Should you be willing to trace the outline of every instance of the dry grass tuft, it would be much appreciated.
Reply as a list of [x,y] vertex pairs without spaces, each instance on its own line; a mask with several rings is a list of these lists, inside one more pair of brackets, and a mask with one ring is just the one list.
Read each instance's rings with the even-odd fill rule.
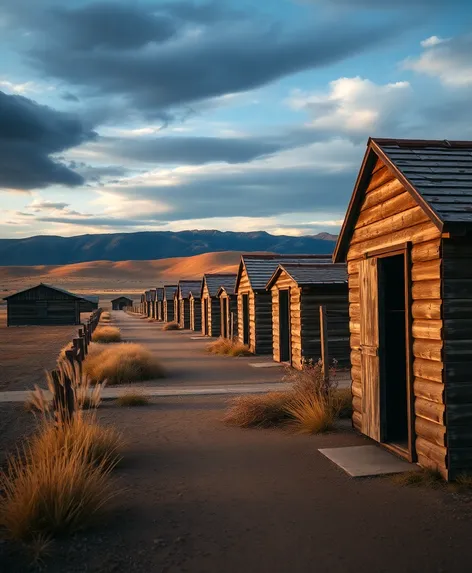
[[315,434],[328,431],[333,430],[337,417],[338,412],[335,403],[330,395],[326,396],[321,393],[295,393],[293,398],[288,401],[285,407],[287,412],[292,419],[291,425],[292,429],[300,433]]
[[121,341],[121,334],[119,328],[111,326],[98,326],[94,332],[92,336],[92,341],[100,343],[115,343]]
[[122,407],[130,407],[143,406],[148,405],[150,401],[149,397],[141,393],[137,392],[128,392],[119,396],[117,400],[117,404]]
[[243,428],[256,427],[267,427],[276,426],[286,421],[289,417],[286,407],[288,401],[290,400],[291,394],[284,392],[272,392],[267,394],[239,396],[231,400],[230,405],[222,421],[231,425],[235,425]]
[[180,330],[180,326],[177,322],[173,321],[171,322],[169,322],[164,325],[163,330],[169,331],[172,330]]
[[344,419],[352,417],[353,408],[352,407],[352,392],[350,388],[338,388],[333,391],[333,399],[335,403],[335,407],[338,412],[338,417]]
[[112,497],[113,493],[109,475],[117,460],[117,439],[111,440],[107,430],[100,427],[95,423],[78,415],[71,424],[61,424],[57,426],[52,422],[45,422],[39,433],[13,457],[9,461],[6,471],[0,475],[0,489],[4,490],[0,504],[0,523],[13,539],[31,541],[77,530],[90,521]]
[[397,474],[391,477],[392,481],[397,485],[418,487],[424,487],[437,488],[442,487],[445,483],[439,471],[427,468],[422,468],[418,471],[413,471]]
[[226,355],[235,357],[240,356],[251,356],[252,354],[250,351],[248,346],[243,344],[236,339],[229,339],[221,337],[215,341],[211,343],[207,346],[207,351],[213,354]]
[[463,473],[457,476],[455,483],[455,484],[459,489],[464,490],[468,490],[472,489],[472,475]]
[[83,363],[83,370],[92,380],[98,383],[106,381],[108,385],[114,385],[165,377],[165,371],[160,362],[156,359],[152,353],[140,344],[128,343],[123,343],[107,347],[102,347],[99,345],[91,345],[89,349],[89,353]]
[[101,313],[99,321],[101,323],[110,323],[111,321],[111,313],[109,312],[105,312]]
[[148,322],[156,322],[156,318],[152,317],[148,317]]

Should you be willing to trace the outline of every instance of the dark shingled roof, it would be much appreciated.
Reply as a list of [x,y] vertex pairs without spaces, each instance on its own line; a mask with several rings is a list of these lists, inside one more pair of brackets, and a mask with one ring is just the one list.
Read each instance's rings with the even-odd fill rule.
[[241,256],[241,261],[238,276],[239,281],[243,263],[244,264],[252,290],[265,290],[267,283],[280,264],[299,264],[308,263],[331,264],[331,255],[245,255]]
[[156,290],[156,294],[158,302],[163,300],[164,289],[162,287],[158,287]]
[[347,284],[348,278],[347,271],[347,267],[345,263],[335,264],[285,264],[280,264],[268,282],[266,288],[270,288],[274,283],[282,271],[286,271],[299,286],[321,285],[332,284]]
[[156,301],[156,289],[151,289],[150,291],[151,297],[151,301]]
[[219,273],[215,274],[205,274],[203,278],[202,287],[202,292],[204,283],[206,282],[209,293],[211,297],[216,296],[220,287],[223,287],[230,290],[235,288],[234,287],[236,279],[236,274],[222,274]]
[[134,302],[129,297],[121,296],[111,300],[112,303],[115,302],[123,300],[125,300],[129,302]]
[[62,288],[45,283],[39,283],[39,284],[29,288],[23,289],[4,298],[3,300],[7,300],[16,296],[20,294],[37,288],[41,286],[60,292],[71,297],[77,298],[83,300],[94,303],[98,303],[99,299],[99,295],[85,295],[73,293]]
[[183,280],[179,282],[179,298],[185,299],[189,297],[191,292],[195,293],[200,291],[202,283],[202,280]]
[[367,149],[334,253],[334,261],[340,261],[345,257],[355,222],[377,158],[381,159],[418,203],[436,226],[443,231],[453,225],[467,225],[472,223],[472,141],[426,140],[406,140],[370,138],[367,145]]
[[163,290],[164,288],[164,300],[173,300],[174,298],[174,293],[176,292],[178,285],[164,285]]
[[151,300],[151,292],[152,291],[149,290],[145,291],[145,298],[146,302],[150,302]]

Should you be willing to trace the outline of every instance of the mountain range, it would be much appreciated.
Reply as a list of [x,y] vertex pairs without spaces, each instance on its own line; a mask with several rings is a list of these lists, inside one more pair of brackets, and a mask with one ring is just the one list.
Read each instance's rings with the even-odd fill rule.
[[266,232],[224,232],[213,230],[191,230],[178,232],[169,231],[83,235],[70,237],[52,236],[36,236],[19,239],[0,239],[0,266],[59,265],[103,260],[114,261],[135,260],[150,260],[197,255],[210,252],[232,251],[247,252],[273,252],[283,254],[330,254],[334,248],[336,236],[326,233],[310,236],[295,236],[272,235]]

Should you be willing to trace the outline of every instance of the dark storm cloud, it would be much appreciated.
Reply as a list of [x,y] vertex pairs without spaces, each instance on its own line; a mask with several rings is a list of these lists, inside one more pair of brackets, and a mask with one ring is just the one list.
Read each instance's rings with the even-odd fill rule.
[[404,28],[404,22],[389,21],[385,26],[378,24],[374,26],[341,19],[321,25],[310,24],[304,29],[287,32],[283,26],[248,13],[234,18],[223,18],[226,8],[188,3],[144,4],[131,8],[115,2],[110,4],[92,3],[80,8],[57,8],[44,12],[37,22],[30,19],[26,24],[33,46],[29,53],[32,62],[47,75],[87,89],[89,94],[124,98],[131,108],[149,114],[159,114],[179,106],[187,106],[226,94],[254,89],[290,74],[335,63],[376,45],[385,43]]
[[181,136],[175,137],[163,136],[156,138],[143,138],[127,139],[104,138],[93,145],[93,149],[106,153],[108,156],[134,160],[156,164],[186,164],[197,165],[215,162],[238,163],[248,162],[260,157],[270,155],[284,148],[283,143],[260,140],[255,138],[247,138],[189,137]]
[[43,187],[54,184],[76,186],[84,183],[84,178],[59,161],[49,156],[79,145],[94,138],[96,133],[85,130],[81,122],[75,117],[38,104],[31,100],[17,95],[10,95],[0,92],[0,187],[24,190]]

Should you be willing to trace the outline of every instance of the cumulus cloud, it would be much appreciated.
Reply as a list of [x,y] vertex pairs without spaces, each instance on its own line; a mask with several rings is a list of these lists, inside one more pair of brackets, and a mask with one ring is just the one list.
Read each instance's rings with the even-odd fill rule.
[[403,64],[404,68],[439,79],[444,85],[455,88],[463,87],[472,85],[472,34],[469,34],[445,40],[434,36],[421,43],[425,51],[417,58],[409,58]]
[[115,2],[110,4],[90,3],[78,8],[57,8],[45,12],[36,20],[29,18],[24,26],[30,35],[32,48],[28,55],[33,63],[46,74],[87,90],[89,94],[120,98],[146,114],[162,114],[177,107],[186,106],[231,93],[237,93],[260,87],[289,74],[335,63],[385,41],[405,27],[403,22],[390,21],[388,25],[356,23],[338,18],[335,26],[326,24],[288,32],[285,27],[248,13],[235,19],[223,18],[223,7],[215,11],[217,18],[210,19],[210,10],[205,5],[198,7],[188,3],[156,5],[152,4],[139,4],[133,7]]
[[94,132],[85,130],[79,119],[68,114],[56,111],[48,107],[39,105],[31,100],[19,95],[10,95],[0,92],[0,187],[7,189],[26,190],[44,187],[55,184],[70,186],[83,185],[84,178],[59,161],[54,159],[52,155],[78,145],[95,137]]

